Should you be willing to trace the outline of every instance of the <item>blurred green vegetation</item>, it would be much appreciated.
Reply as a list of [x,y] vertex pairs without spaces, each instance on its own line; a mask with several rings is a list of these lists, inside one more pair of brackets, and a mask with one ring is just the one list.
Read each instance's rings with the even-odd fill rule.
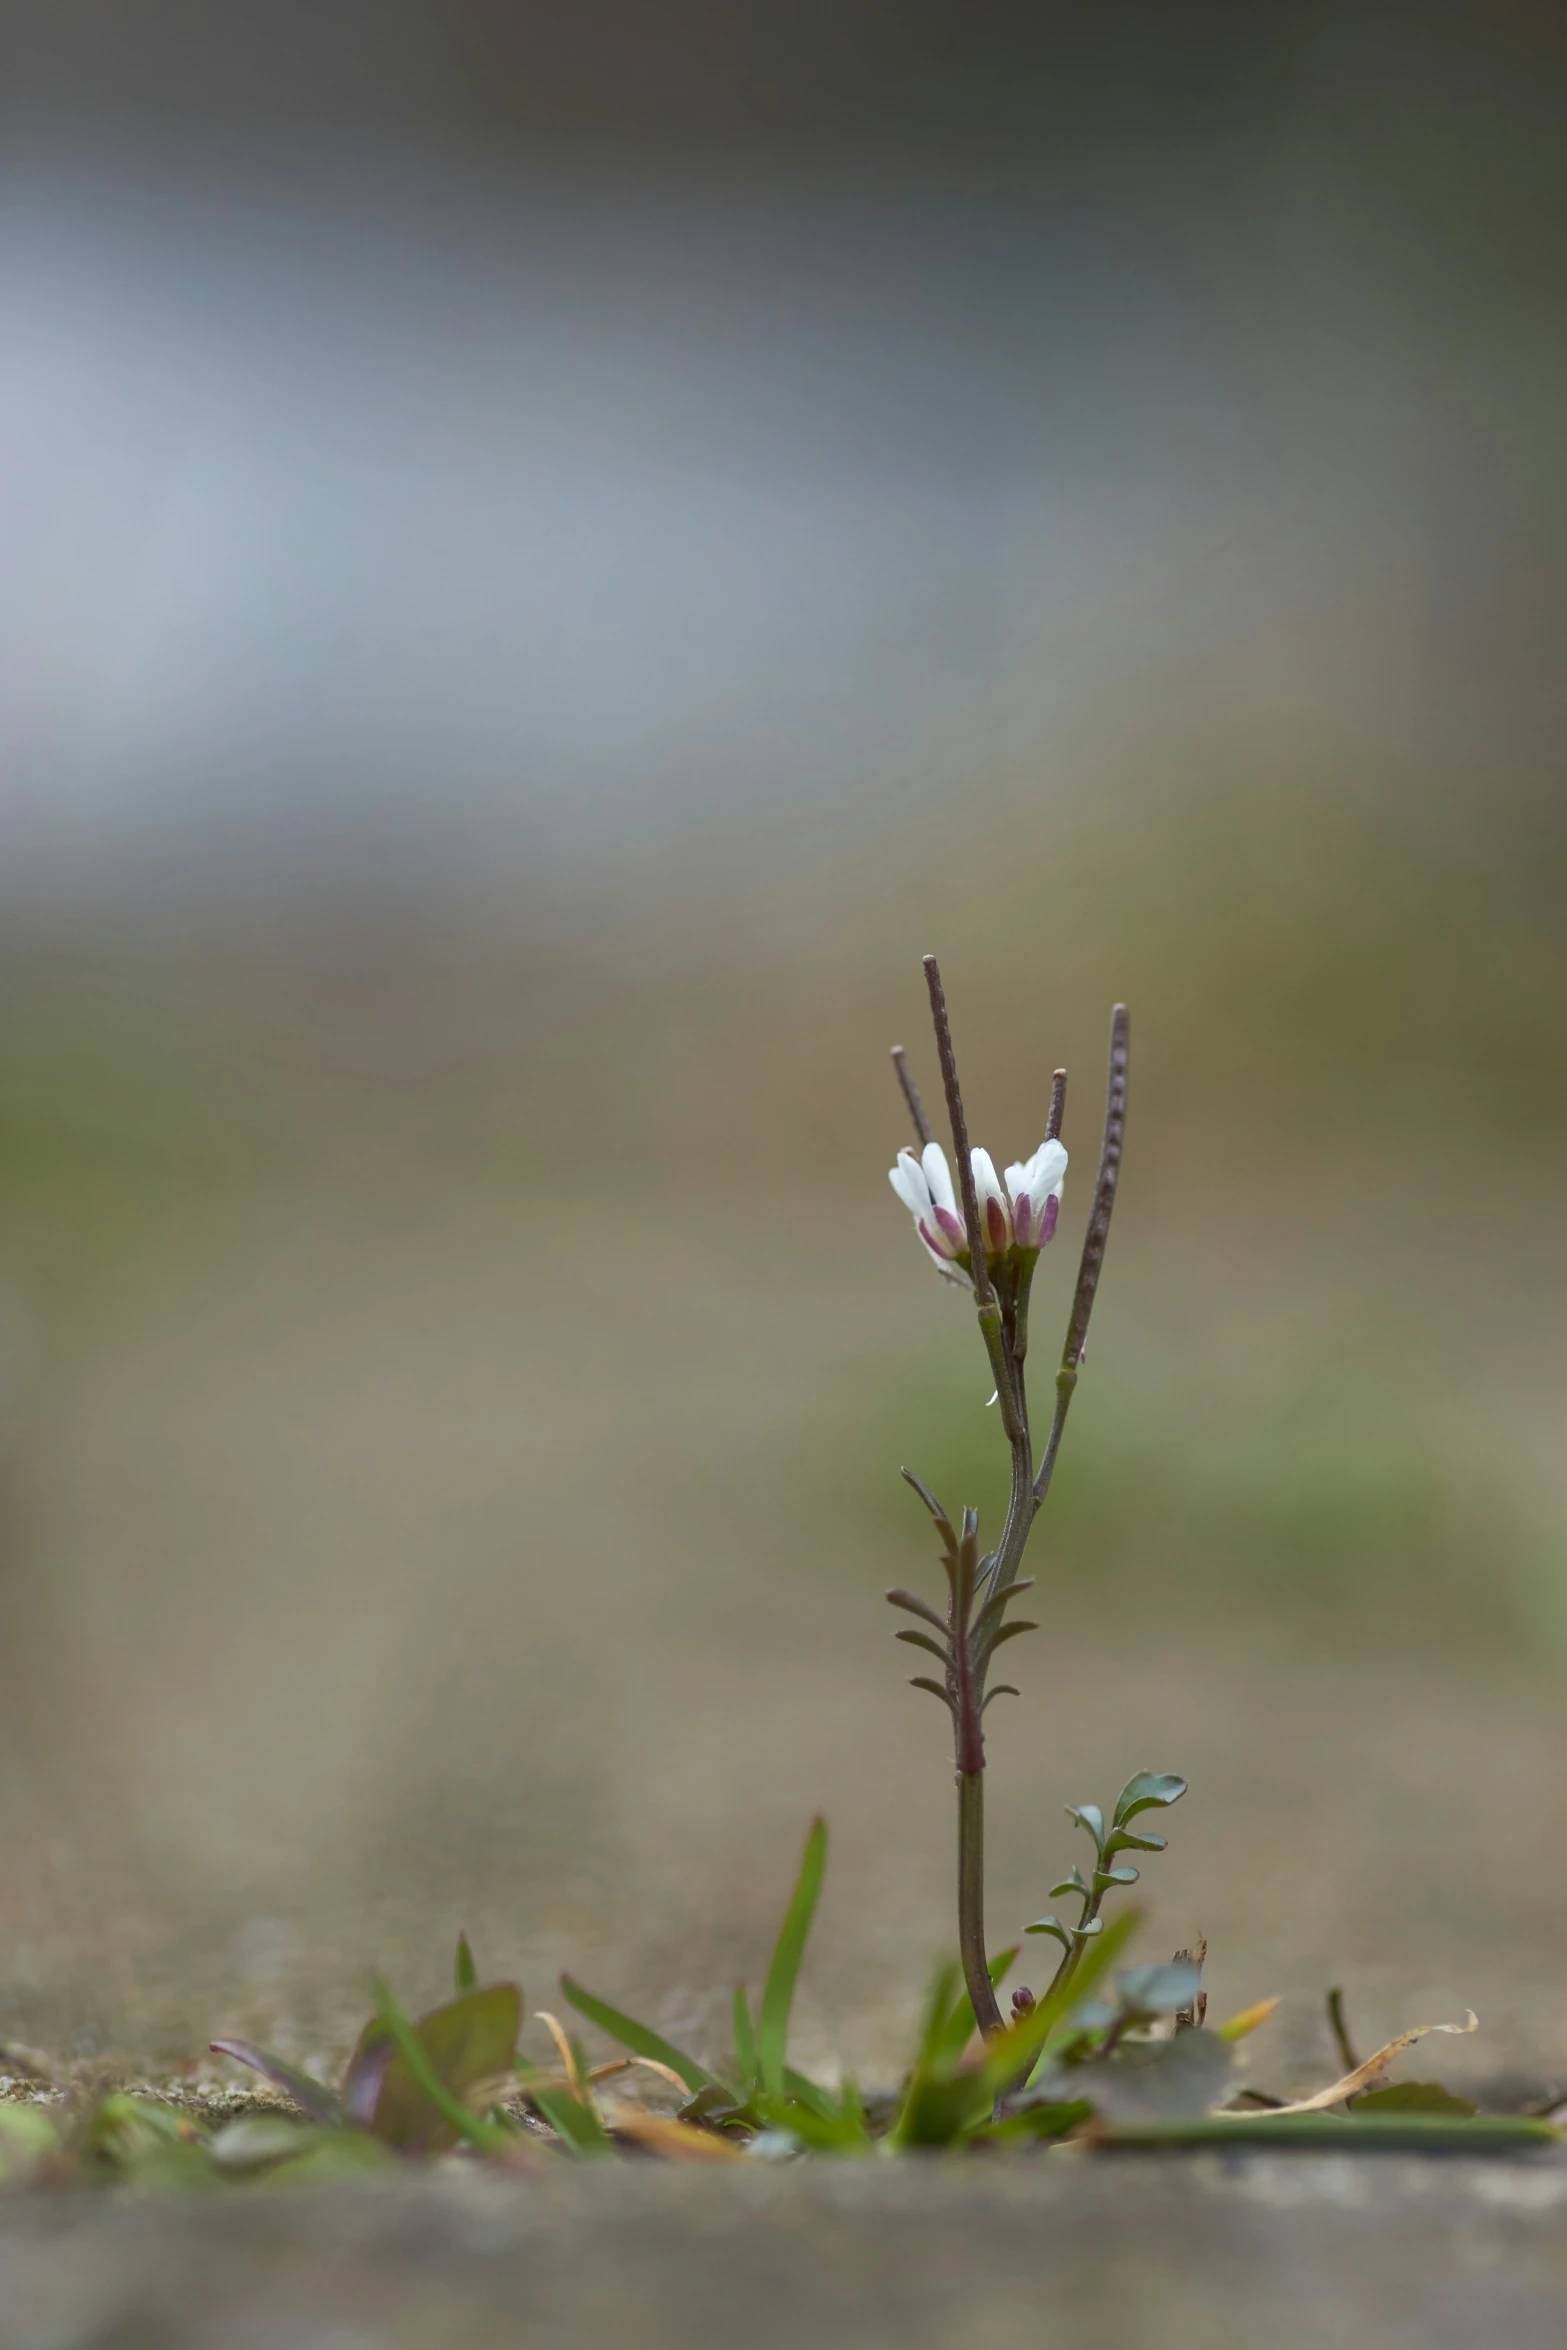
[[9,1277],[54,1312],[88,1307],[150,1251],[192,1252],[254,1166],[260,1124],[256,1106],[199,1022],[154,996],[138,994],[123,972],[63,980],[43,971],[12,987],[0,1018],[0,1245]]
[[[1520,1484],[1483,1446],[1460,1454],[1417,1365],[1304,1355],[1243,1383],[1193,1361],[1142,1353],[1116,1363],[1109,1349],[1084,1377],[1070,1417],[1052,1493],[1032,1540],[1028,1568],[1055,1601],[1085,1608],[1127,1599],[1191,1618],[1213,1608],[1273,1614],[1347,1635],[1392,1622],[1408,1640],[1463,1632],[1508,1647],[1557,1637],[1558,1611],[1548,1539]],[[895,1473],[899,1461],[917,1472],[952,1511],[973,1503],[993,1538],[1006,1508],[1005,1450],[986,1393],[977,1339],[969,1362],[957,1346],[919,1375],[879,1363],[835,1399],[835,1419],[805,1445],[802,1475],[855,1515],[885,1563],[885,1537],[902,1536],[911,1562],[931,1548],[921,1507]],[[1052,1395],[1045,1379],[1035,1415],[1043,1420]]]

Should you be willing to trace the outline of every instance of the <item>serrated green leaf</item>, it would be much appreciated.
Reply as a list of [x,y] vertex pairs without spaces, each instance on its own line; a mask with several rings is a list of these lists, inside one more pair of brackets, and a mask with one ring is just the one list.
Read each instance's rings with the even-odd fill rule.
[[1177,1775],[1139,1772],[1127,1782],[1117,1800],[1112,1818],[1118,1828],[1147,1808],[1167,1807],[1180,1799],[1188,1790],[1188,1783]]
[[669,2066],[689,2089],[695,2091],[715,2081],[715,2076],[652,2029],[623,2013],[587,1990],[564,1972],[559,1979],[563,1996],[577,2012],[634,2053]]
[[1097,1849],[1102,1848],[1105,1832],[1102,1812],[1097,1805],[1087,1804],[1080,1806],[1066,1806],[1068,1816],[1085,1829],[1091,1836]]
[[1057,1898],[1074,1893],[1087,1898],[1090,1894],[1090,1886],[1079,1868],[1074,1866],[1068,1876],[1049,1888],[1050,1897]]
[[788,2028],[798,1973],[824,1879],[828,1840],[825,1820],[818,1816],[809,1830],[796,1883],[778,1936],[763,1995],[757,2034],[758,2067],[762,2084],[774,2098],[783,2094]]
[[1056,1916],[1052,1915],[1025,1926],[1025,1934],[1048,1934],[1059,1941],[1064,1950],[1070,1950],[1072,1946],[1072,1937]]

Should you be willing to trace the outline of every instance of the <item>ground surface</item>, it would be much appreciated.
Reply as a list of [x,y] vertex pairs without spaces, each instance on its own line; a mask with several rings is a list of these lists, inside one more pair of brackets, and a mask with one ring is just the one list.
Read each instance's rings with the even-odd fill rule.
[[0,2350],[488,2350],[503,2343],[694,2350],[742,2340],[756,2350],[928,2350],[961,2342],[976,2350],[1258,2350],[1558,2350],[1567,2326],[1567,2160],[1550,2155],[1512,2163],[1284,2155],[1240,2160],[1052,2157],[991,2166],[938,2162],[699,2174],[639,2164],[513,2182],[465,2175],[294,2198],[256,2192],[183,2199],[60,2196],[17,2199],[0,2210]]
[[[918,1513],[868,1520],[843,1506],[824,1429],[854,1418],[871,1348],[876,1460],[889,1492],[928,1377],[984,1426],[974,1336],[886,1218],[883,1142],[866,1141],[864,1196],[801,1190],[794,1150],[769,1177],[676,1168],[643,1191],[616,1163],[584,1187],[527,1159],[453,1170],[358,1082],[336,1123],[312,1103],[305,1168],[98,1303],[90,1327],[38,1318],[0,1469],[0,2035],[87,2073],[121,2059],[158,2078],[217,2033],[248,2032],[325,2066],[342,2058],[379,1965],[413,2006],[443,1995],[460,1925],[489,1973],[523,1979],[535,2057],[563,1964],[706,2055],[721,2051],[734,1981],[758,1984],[810,1813],[830,1816],[833,1858],[797,2006],[799,2057],[874,2083],[896,2079],[931,1966],[951,1944],[951,1756],[939,1715],[906,1687],[881,1589],[935,1574]],[[946,2343],[959,2335],[980,2350],[1023,2344],[1558,2345],[1567,2334],[1567,2172],[1559,2160],[1478,2167],[1277,2157],[1229,2176],[1208,2162],[675,2176],[646,2165],[532,2182],[439,2181],[291,2206],[265,2191],[178,2202],[34,2197],[0,2209],[0,2350],[412,2350],[498,2341]],[[1055,1604],[1056,1529],[1038,1537],[1046,1633],[1018,1649],[1023,1699],[993,1715],[989,1893],[994,1943],[1039,1915],[1075,1851],[1063,1804],[1107,1797],[1135,1767],[1181,1770],[1193,1783],[1145,1884],[1149,1957],[1207,1935],[1216,2012],[1281,1993],[1280,2012],[1246,2049],[1254,2080],[1289,2093],[1334,2076],[1321,1996],[1342,1981],[1361,2045],[1475,2008],[1483,2029],[1414,2064],[1502,2104],[1565,2084],[1567,1733],[1560,1640],[1489,1636],[1482,1605],[1456,1630],[1422,1568],[1391,1609],[1347,1580],[1330,1606],[1293,1614],[1162,1547],[1161,1498],[1141,1578]],[[1234,1462],[1198,1405],[1214,1380],[1254,1386],[1369,1320],[1444,1364],[1484,1365],[1488,1419],[1439,1448],[1480,1529],[1459,1563],[1480,1598],[1505,1593],[1488,1512],[1498,1427],[1557,1464],[1565,1371],[1550,1284],[1533,1279],[1528,1313],[1491,1264],[1435,1226],[1430,1187],[1340,1183],[1297,1219],[1228,1191],[1206,1223],[1152,1164],[1130,1182],[1072,1441],[1091,1449],[1132,1365],[1214,1487]],[[1168,1464],[1157,1450],[1136,1478],[1162,1497]],[[1349,1245],[1376,1200],[1375,1245]]]

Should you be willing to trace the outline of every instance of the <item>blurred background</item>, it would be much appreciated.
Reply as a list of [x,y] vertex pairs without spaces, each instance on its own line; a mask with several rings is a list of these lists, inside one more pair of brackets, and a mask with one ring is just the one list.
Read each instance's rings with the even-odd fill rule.
[[1131,1002],[1130,1156],[1090,1358],[1034,1561],[1044,1616],[992,1735],[992,1930],[1008,1939],[1074,1857],[1063,1810],[1150,1766],[1193,1781],[1149,1882],[1151,1953],[1207,1931],[1217,2003],[1288,1994],[1266,2061],[1281,2078],[1327,2062],[1320,1993],[1341,1980],[1366,2038],[1475,2005],[1487,2028],[1457,2064],[1567,2079],[1560,1844],[1567,1822],[1564,1260],[1567,454],[1567,28],[1551,6],[981,6],[600,0],[568,12],[474,0],[7,5],[0,45],[0,2040],[166,2061],[247,2024],[304,2054],[340,2046],[375,1962],[413,1999],[439,1995],[457,1927],[544,2003],[560,1963],[710,2043],[738,1973],[756,1979],[811,1810],[837,1840],[802,2019],[814,2053],[885,2071],[951,1929],[950,1744],[936,1709],[906,1689],[881,1589],[937,1571],[901,1462],[994,1518],[1003,1453],[972,1318],[930,1273],[884,1172],[907,1133],[886,1050],[901,1041],[934,1100],[919,954],[942,952],[975,1132],[1003,1159],[1039,1142],[1055,1063],[1071,1069],[1064,1226],[1036,1287],[1036,1349],[1065,1315],[1098,1138],[1108,1005]]

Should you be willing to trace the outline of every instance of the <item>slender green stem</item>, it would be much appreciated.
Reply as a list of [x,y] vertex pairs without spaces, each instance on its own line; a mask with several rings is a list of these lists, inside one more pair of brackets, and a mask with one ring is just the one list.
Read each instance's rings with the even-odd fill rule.
[[1046,1996],[1053,1994],[1068,1981],[1075,1970],[1089,1939],[1084,1932],[1097,1916],[1108,1887],[1098,1884],[1097,1855],[1096,1868],[1090,1883],[1090,1891],[1084,1896],[1079,1919],[1071,1944],[1063,1953],[1049,1984]]
[[958,1773],[958,1903],[961,1959],[965,1981],[979,2030],[987,2039],[1006,2029],[989,1975],[984,1928],[984,1780],[982,1770]]
[[1041,1506],[1048,1495],[1069,1407],[1077,1382],[1077,1370],[1064,1368],[1056,1375],[1057,1399],[1051,1427],[1033,1489],[1036,1507]]
[[1023,1412],[1020,1375],[1008,1341],[1001,1307],[993,1293],[978,1310],[978,1319],[996,1389],[1003,1429],[1009,1443],[1015,1447],[1027,1434]]
[[[1012,1445],[1012,1481],[1008,1511],[986,1588],[987,1597],[1011,1587],[1017,1577],[1039,1505],[1034,1491],[1031,1447],[1025,1427],[1020,1440]],[[980,1700],[983,1704],[984,1681],[998,1620],[977,1661]]]

